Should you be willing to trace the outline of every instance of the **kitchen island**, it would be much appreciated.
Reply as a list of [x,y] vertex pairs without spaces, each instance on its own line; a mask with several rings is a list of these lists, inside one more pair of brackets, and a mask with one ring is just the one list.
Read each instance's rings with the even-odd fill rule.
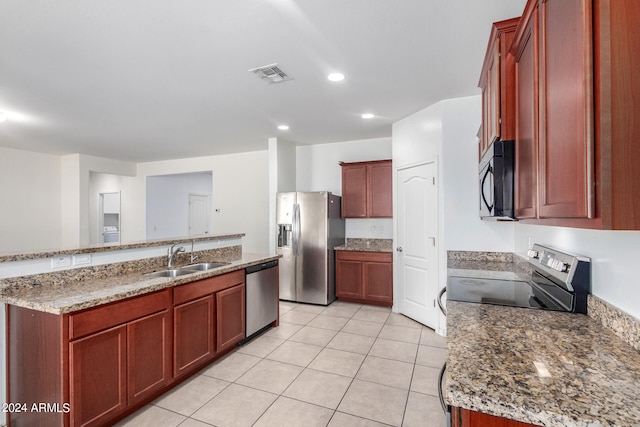
[[[535,425],[550,426],[640,426],[640,403],[637,398],[640,394],[640,353],[588,315],[480,304],[447,301],[447,352],[446,401],[453,406]],[[597,302],[590,297],[589,310]]]
[[[49,273],[10,277],[1,280],[0,301],[7,304],[7,361],[9,416],[10,426],[33,425],[109,425],[151,401],[234,348],[245,336],[245,268],[280,258],[272,255],[243,253],[240,245],[223,247],[216,243],[217,248],[183,254],[172,267],[186,269],[178,277],[157,277],[148,273],[169,271],[166,256],[144,258],[116,263],[99,264]],[[207,270],[190,270],[187,266],[197,257],[197,263],[218,263]],[[171,249],[181,242],[170,241],[161,245],[172,244]]]

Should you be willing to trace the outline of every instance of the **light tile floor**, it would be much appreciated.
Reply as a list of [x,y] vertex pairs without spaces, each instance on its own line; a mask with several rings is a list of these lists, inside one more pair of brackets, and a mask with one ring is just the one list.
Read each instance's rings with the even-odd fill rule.
[[175,389],[167,393],[121,422],[117,426],[173,426],[190,427],[205,426],[228,427],[255,426],[399,426],[442,427],[446,423],[437,395],[437,376],[446,357],[445,340],[428,328],[386,308],[337,301],[327,307],[280,302],[280,326],[269,330],[212,364]]

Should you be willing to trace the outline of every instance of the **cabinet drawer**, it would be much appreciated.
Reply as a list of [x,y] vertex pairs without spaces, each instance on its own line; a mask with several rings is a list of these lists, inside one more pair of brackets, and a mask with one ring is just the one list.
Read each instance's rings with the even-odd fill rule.
[[174,304],[179,304],[202,297],[239,284],[244,283],[245,275],[244,269],[242,269],[237,271],[190,283],[174,288]]
[[385,262],[392,263],[392,253],[382,252],[375,252],[353,251],[345,251],[341,250],[336,252],[336,259],[339,261],[351,261],[374,262]]
[[75,314],[69,315],[69,339],[72,340],[105,329],[121,324],[167,309],[171,306],[171,298],[170,289],[165,290],[97,307]]

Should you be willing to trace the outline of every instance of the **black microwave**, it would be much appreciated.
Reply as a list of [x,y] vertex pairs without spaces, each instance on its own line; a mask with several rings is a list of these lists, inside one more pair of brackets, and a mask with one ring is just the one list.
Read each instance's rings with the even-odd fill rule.
[[513,140],[497,141],[494,142],[482,158],[479,167],[480,218],[484,219],[488,219],[512,221],[516,219],[514,213],[514,193],[515,145]]

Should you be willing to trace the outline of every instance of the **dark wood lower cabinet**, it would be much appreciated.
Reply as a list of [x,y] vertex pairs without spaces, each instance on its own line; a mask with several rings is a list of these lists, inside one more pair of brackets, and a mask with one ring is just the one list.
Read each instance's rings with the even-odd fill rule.
[[108,420],[125,410],[127,406],[127,326],[118,326],[69,343],[70,367],[70,407],[72,416],[71,424],[75,426],[82,426],[103,425]]
[[127,326],[127,366],[128,404],[131,405],[143,400],[157,390],[168,384],[172,377],[171,365],[172,341],[172,319],[169,309],[131,322]]
[[393,305],[393,277],[392,254],[380,252],[346,251],[336,251],[336,295],[340,300],[361,303],[388,306]]
[[212,294],[208,296],[176,306],[174,310],[174,375],[177,376],[196,369],[213,358],[215,354],[214,342],[214,298]]
[[532,424],[530,424],[490,415],[457,407],[452,407],[452,427],[536,427]]
[[[218,357],[234,348],[245,336],[245,296],[244,269],[238,271],[69,314],[56,315],[10,305],[7,306],[7,342],[8,402],[25,404],[28,411],[8,413],[9,426],[87,426],[110,425],[146,404]],[[39,412],[31,410],[33,405],[48,404],[47,411]]]
[[216,324],[217,340],[216,351],[223,352],[234,347],[237,343],[245,337],[245,287],[244,283],[216,293]]

